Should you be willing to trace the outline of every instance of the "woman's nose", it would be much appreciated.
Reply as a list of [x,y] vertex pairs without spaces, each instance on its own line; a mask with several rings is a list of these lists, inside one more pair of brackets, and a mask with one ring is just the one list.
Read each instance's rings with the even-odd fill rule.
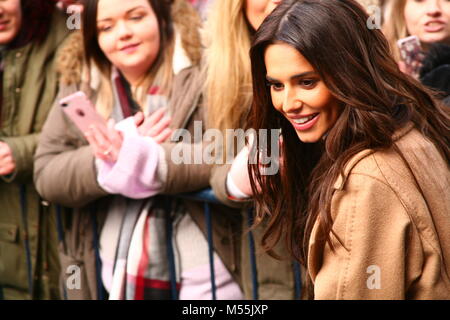
[[433,17],[437,17],[441,15],[442,13],[440,0],[431,0],[427,5],[427,15]]
[[132,35],[132,31],[126,23],[122,21],[121,20],[118,24],[117,29],[117,34],[119,39],[122,40],[130,38]]
[[301,100],[296,95],[296,94],[295,90],[286,90],[286,92],[283,103],[283,107],[282,108],[284,113],[295,113],[299,112],[303,104]]

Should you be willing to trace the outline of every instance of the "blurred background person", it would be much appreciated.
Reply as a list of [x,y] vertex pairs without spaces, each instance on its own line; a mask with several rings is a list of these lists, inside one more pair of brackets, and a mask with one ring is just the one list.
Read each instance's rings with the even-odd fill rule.
[[193,6],[195,8],[198,10],[200,15],[203,20],[206,19],[207,13],[211,5],[215,0],[189,0],[189,1]]
[[419,71],[418,78],[422,83],[430,87],[443,93],[442,98],[446,104],[450,105],[450,2],[445,0],[424,0],[420,1],[412,0],[391,0],[386,3],[385,14],[385,21],[383,26],[383,30],[390,44],[396,58],[402,71],[409,72],[401,58],[397,42],[399,40],[409,36],[417,36],[420,41],[422,49],[424,52],[424,58],[419,61],[422,66]]
[[6,299],[59,299],[58,284],[59,265],[57,255],[57,241],[54,216],[38,195],[33,185],[33,157],[40,132],[58,90],[58,80],[55,65],[55,57],[58,49],[68,33],[65,22],[66,18],[62,13],[55,9],[55,2],[50,0],[0,0],[0,48],[1,64],[0,137],[0,294]]

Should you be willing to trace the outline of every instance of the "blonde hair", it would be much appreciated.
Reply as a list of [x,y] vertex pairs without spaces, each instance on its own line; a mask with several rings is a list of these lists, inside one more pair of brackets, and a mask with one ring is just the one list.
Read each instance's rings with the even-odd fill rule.
[[384,13],[385,17],[385,21],[382,29],[391,47],[391,50],[396,60],[399,61],[400,59],[400,53],[397,44],[398,40],[409,36],[406,24],[404,13],[405,6],[407,0],[389,0],[386,4]]
[[[173,69],[172,65],[174,48],[174,39],[171,39],[167,46],[160,52],[163,54],[162,58],[162,62],[158,68],[154,68],[155,62],[135,88],[132,88],[132,92],[133,98],[141,107],[145,105],[147,94],[152,86],[158,86],[160,94],[167,95],[170,93],[173,76]],[[114,97],[111,79],[111,70],[102,69],[104,70],[100,70],[100,84],[96,106],[97,111],[105,118],[110,118],[114,104]]]
[[252,83],[251,68],[249,52],[251,44],[251,30],[244,11],[245,0],[215,0],[211,8],[205,25],[206,53],[206,82],[205,86],[208,125],[220,130],[233,129],[241,127],[249,110],[252,99]]
[[[132,89],[133,99],[137,102],[139,106],[144,106],[147,98],[147,94],[152,86],[158,86],[160,94],[167,95],[170,93],[173,76],[173,69],[172,65],[174,48],[174,39],[171,39],[167,46],[161,51],[162,55],[161,60],[162,62],[158,68],[154,68],[155,64],[150,68],[140,81],[136,87]],[[114,97],[111,79],[111,70],[105,68],[100,71],[100,84],[96,106],[97,111],[105,118],[110,118],[114,104]]]

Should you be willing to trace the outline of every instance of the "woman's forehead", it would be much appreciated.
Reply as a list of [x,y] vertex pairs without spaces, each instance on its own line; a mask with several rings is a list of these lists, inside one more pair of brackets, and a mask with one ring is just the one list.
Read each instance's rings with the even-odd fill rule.
[[141,8],[152,9],[148,0],[129,0],[125,1],[121,0],[98,0],[97,20],[111,19],[122,16],[136,9]]

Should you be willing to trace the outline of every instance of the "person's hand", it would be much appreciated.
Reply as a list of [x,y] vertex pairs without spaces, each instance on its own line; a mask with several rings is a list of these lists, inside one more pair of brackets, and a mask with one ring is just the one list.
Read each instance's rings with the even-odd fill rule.
[[119,131],[114,128],[115,122],[112,118],[108,121],[106,133],[104,132],[94,125],[84,134],[87,140],[93,149],[95,157],[104,161],[111,162],[116,162],[123,143],[123,134]]
[[229,176],[232,180],[235,186],[243,193],[250,197],[253,195],[253,191],[251,187],[250,179],[248,169],[249,155],[253,145],[254,141],[254,135],[249,136],[248,144],[245,145],[238,154],[233,161],[231,168],[229,172]]
[[413,61],[412,65],[409,65],[407,64],[403,61],[399,61],[398,64],[400,71],[416,79],[419,79],[419,73],[422,66],[422,64],[423,56],[421,55],[420,57],[422,60],[419,60]]
[[158,143],[161,143],[166,141],[171,135],[172,131],[169,127],[171,120],[169,116],[165,116],[165,109],[159,109],[146,118],[142,112],[138,112],[134,117],[135,123],[138,128],[139,135],[151,137]]
[[406,62],[400,61],[399,60],[398,64],[400,71],[406,74],[408,74],[408,69],[405,63]]
[[[102,131],[97,126],[92,126],[89,131],[84,134],[89,143],[92,147],[96,158],[109,162],[116,162],[118,158],[123,142],[124,137],[122,132],[115,129],[115,123],[113,119],[109,119],[106,132]],[[170,136],[172,132],[168,127],[170,123],[170,118],[164,116],[164,109],[156,110],[150,117],[145,117],[142,112],[138,112],[134,117],[134,122],[140,135],[153,138],[156,143],[161,143],[167,140]]]
[[13,173],[16,168],[16,164],[13,156],[12,151],[8,144],[3,142],[0,142],[0,175],[8,175],[12,173]]
[[248,170],[249,148],[246,144],[241,150],[238,154],[233,161],[229,174],[229,176],[232,180],[235,186],[243,193],[250,197],[254,194],[251,187],[250,180]]
[[[249,197],[253,195],[253,191],[251,187],[249,174],[248,171],[248,166],[250,151],[253,145],[254,137],[250,135],[248,145],[245,146],[238,154],[234,160],[230,170],[229,174],[235,186],[243,193],[249,196]],[[278,153],[279,157],[278,161],[280,173],[283,174],[284,168],[285,167],[284,158],[282,153],[283,147],[283,138],[284,137],[280,136],[278,145],[279,151]],[[256,181],[257,185],[256,187],[258,192],[261,192],[261,187]],[[259,166],[261,172],[265,171],[264,164]]]

